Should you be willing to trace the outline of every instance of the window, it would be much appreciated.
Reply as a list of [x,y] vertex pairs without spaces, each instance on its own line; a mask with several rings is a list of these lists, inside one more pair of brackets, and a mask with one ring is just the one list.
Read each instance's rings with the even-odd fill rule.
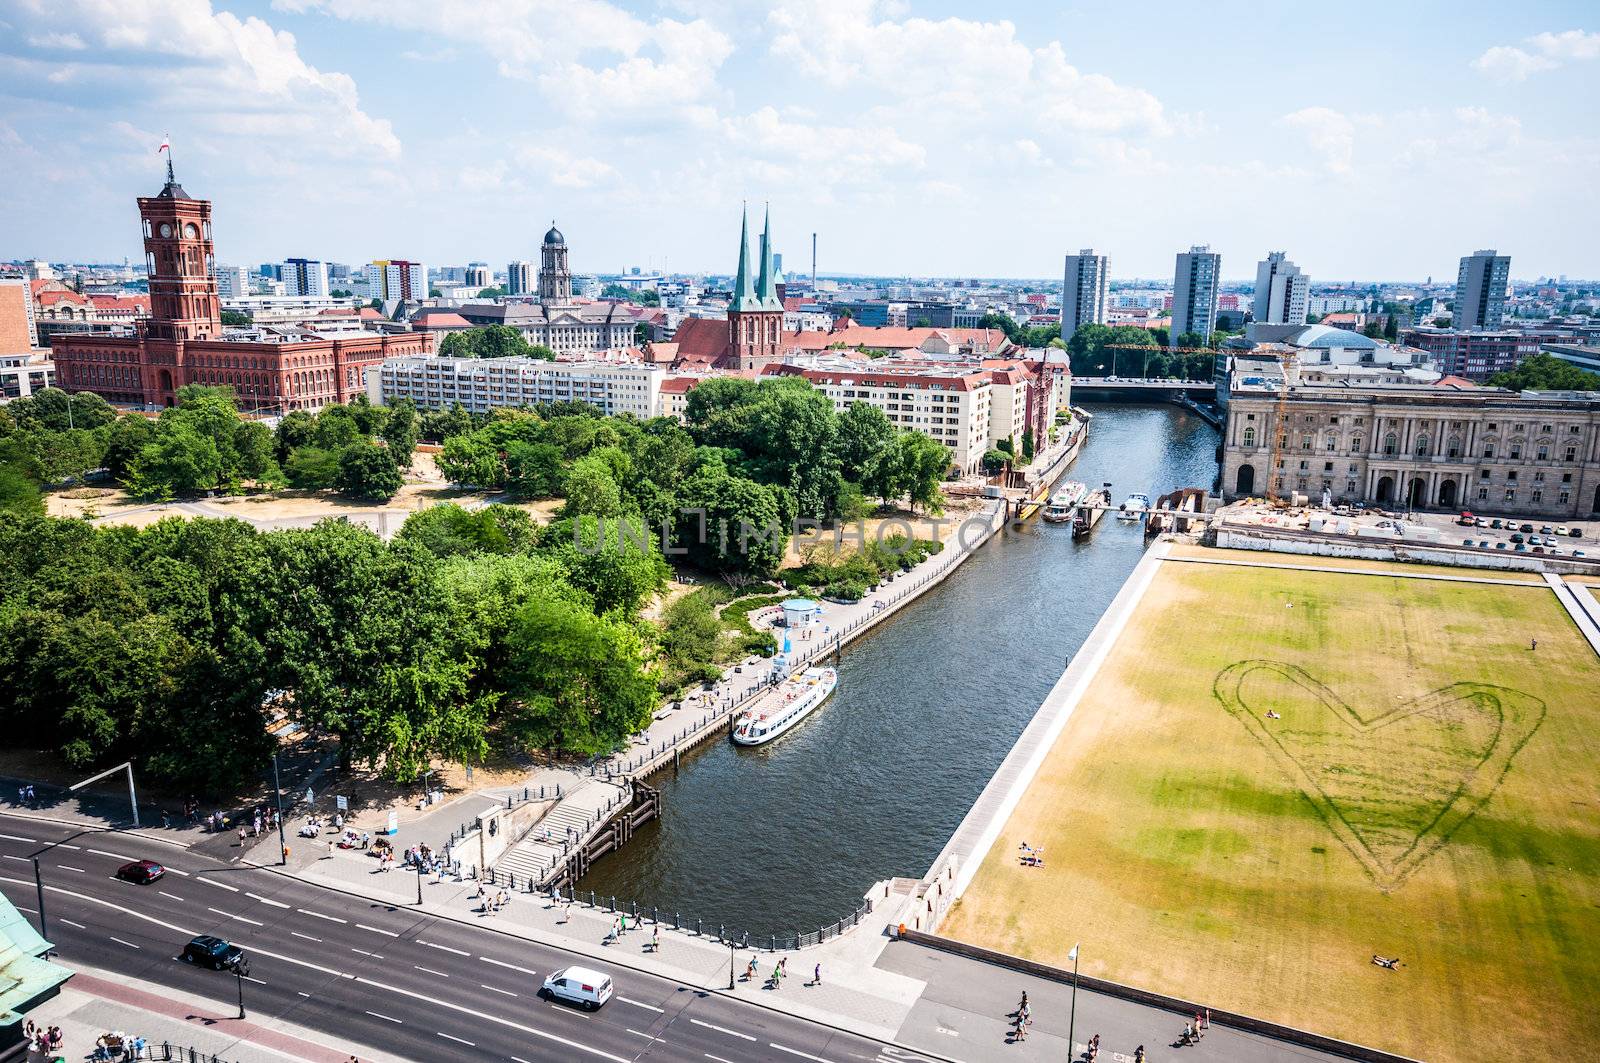
[[1566,489],[1562,489],[1559,493],[1558,497],[1560,505],[1565,505],[1569,504],[1570,498],[1570,492]]
[[1447,456],[1453,459],[1460,456],[1460,441],[1458,437],[1452,437],[1448,440],[1447,447]]
[[1425,435],[1419,436],[1415,445],[1415,455],[1419,457],[1427,456],[1429,449],[1429,438]]
[[1487,501],[1489,496],[1489,491],[1487,487],[1480,487],[1477,493],[1478,501]]
[[1307,434],[1306,436],[1302,436],[1301,443],[1301,450],[1309,450],[1312,448],[1313,438]]
[[1351,450],[1352,453],[1361,453],[1363,441],[1361,436],[1355,436],[1352,441]]
[[1545,475],[1543,471],[1536,471],[1534,474],[1534,481],[1537,483],[1541,483],[1545,480]]
[[1522,448],[1520,443],[1511,443],[1509,457],[1514,460],[1521,458]]
[[1336,450],[1337,442],[1337,437],[1331,436],[1327,439],[1326,448],[1330,453]]
[[1360,417],[1356,417],[1353,423],[1357,426],[1360,426],[1364,424],[1364,418]]
[[1483,456],[1486,458],[1494,458],[1494,443],[1486,443],[1484,446],[1484,452]]
[[1387,455],[1393,455],[1397,453],[1397,438],[1395,434],[1391,432],[1384,437],[1383,453]]
[[1562,477],[1562,482],[1565,484],[1570,483],[1572,479],[1572,473],[1565,473]]
[[1507,481],[1513,483],[1517,481],[1517,472],[1513,470],[1507,473]]
[[1245,427],[1243,434],[1243,446],[1247,448],[1253,448],[1255,445],[1255,427]]
[[1540,429],[1542,433],[1548,433],[1552,431],[1552,424],[1543,424]]
[[1576,447],[1570,445],[1565,448],[1564,455],[1564,460],[1570,462],[1576,459]]
[[1542,501],[1542,489],[1535,488],[1531,493],[1531,502],[1538,503]]
[[1323,468],[1325,472],[1331,472],[1333,469],[1333,462],[1325,462]]
[[1504,501],[1508,503],[1514,502],[1516,493],[1515,488],[1508,487],[1505,491],[1504,496]]
[[1299,469],[1302,471],[1306,471],[1308,467],[1308,463],[1303,460],[1299,462]]

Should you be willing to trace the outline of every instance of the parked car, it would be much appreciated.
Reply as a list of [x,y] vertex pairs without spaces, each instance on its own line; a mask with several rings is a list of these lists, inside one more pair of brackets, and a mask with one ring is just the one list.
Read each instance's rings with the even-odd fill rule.
[[1458,519],[1458,523],[1463,526],[1471,527],[1476,525],[1477,520],[1470,511],[1463,511]]
[[1499,541],[1494,544],[1494,548],[1498,550],[1503,550],[1507,549],[1507,543],[1503,541]]
[[1569,531],[1570,536],[1574,538],[1581,538],[1584,534],[1584,529],[1579,526],[1572,526]]
[[1560,537],[1566,537],[1570,535],[1570,529],[1567,525],[1556,526],[1555,534]]
[[1515,552],[1528,552],[1529,549],[1526,543],[1518,543],[1515,547]]
[[1510,537],[1510,541],[1514,544],[1523,544],[1525,541],[1525,536],[1520,533],[1513,533]]
[[138,860],[123,865],[116,871],[116,877],[123,880],[143,885],[153,882],[163,877],[166,872],[164,867],[155,861],[147,860]]
[[185,947],[181,958],[186,962],[219,970],[249,969],[242,949],[222,939],[208,935],[202,935],[193,939]]
[[1491,548],[1491,542],[1487,540],[1479,540],[1477,544],[1479,548],[1487,549]]
[[1504,523],[1501,518],[1494,518],[1492,521],[1490,526],[1494,529],[1504,529]]
[[1530,523],[1524,523],[1519,526],[1518,530],[1524,533],[1530,533],[1534,531],[1534,526]]
[[1539,529],[1541,535],[1549,535],[1554,534],[1554,528],[1546,524]]
[[595,1011],[613,996],[612,980],[601,972],[575,965],[555,971],[544,980],[542,992],[553,999],[562,1000],[577,1004],[589,1011]]

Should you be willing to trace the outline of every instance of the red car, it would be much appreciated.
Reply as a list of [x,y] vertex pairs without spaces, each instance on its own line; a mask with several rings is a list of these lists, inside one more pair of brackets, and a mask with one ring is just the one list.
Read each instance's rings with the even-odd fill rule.
[[116,873],[116,877],[124,880],[143,885],[156,881],[165,875],[166,869],[158,863],[150,860],[138,860],[121,866]]

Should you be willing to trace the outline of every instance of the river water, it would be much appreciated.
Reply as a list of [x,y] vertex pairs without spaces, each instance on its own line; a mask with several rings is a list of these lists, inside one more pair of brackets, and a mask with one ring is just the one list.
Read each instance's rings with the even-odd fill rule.
[[[1068,527],[1034,521],[1004,530],[937,587],[843,651],[837,693],[800,727],[767,746],[749,749],[714,739],[684,759],[679,774],[664,770],[649,781],[663,793],[664,813],[615,854],[601,859],[579,888],[757,934],[814,930],[851,912],[872,882],[895,876],[919,877],[926,871],[1144,552],[1142,529],[1107,516],[1087,542],[1073,543]],[[1109,480],[1114,502],[1134,491],[1156,496],[1182,485],[1212,488],[1218,433],[1188,412],[1165,405],[1095,404],[1089,440],[1066,476],[1096,487]]]

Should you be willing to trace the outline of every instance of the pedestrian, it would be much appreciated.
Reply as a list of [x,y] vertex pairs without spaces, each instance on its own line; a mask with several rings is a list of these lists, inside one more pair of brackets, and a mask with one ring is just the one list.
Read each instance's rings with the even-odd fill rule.
[[769,984],[775,990],[780,989],[781,985],[782,969],[780,964],[775,963],[774,970],[769,980]]
[[814,972],[813,985],[817,986],[821,986],[821,974],[820,963],[817,963],[814,968]]
[[567,923],[570,918],[571,901],[563,901],[561,908],[561,915],[557,922],[561,924]]
[[651,939],[652,953],[659,952],[660,943],[659,930],[659,925],[653,927]]
[[329,858],[332,858],[334,854],[334,841],[332,837],[330,837],[327,843],[327,854]]
[[624,934],[628,931],[627,913],[619,913],[620,927],[619,934]]
[[1203,1029],[1202,1025],[1203,1019],[1201,1012],[1197,1011],[1194,1022],[1195,1036],[1197,1041],[1203,1035]]
[[1537,647],[1537,638],[1532,638],[1530,644],[1530,651],[1536,651]]
[[244,848],[247,834],[247,830],[242,824],[238,829],[239,847]]
[[1134,1057],[1135,1063],[1144,1063],[1145,1059],[1145,1050],[1143,1045],[1139,1045],[1136,1049]]
[[1209,1030],[1211,1026],[1209,1007],[1204,1009],[1204,1024],[1206,1029]]
[[752,954],[749,960],[746,971],[745,980],[750,981],[756,976],[758,969],[756,956]]
[[1019,1005],[1017,1009],[1013,1014],[1020,1014],[1026,1011],[1028,1004],[1028,996],[1026,991],[1023,991]]

